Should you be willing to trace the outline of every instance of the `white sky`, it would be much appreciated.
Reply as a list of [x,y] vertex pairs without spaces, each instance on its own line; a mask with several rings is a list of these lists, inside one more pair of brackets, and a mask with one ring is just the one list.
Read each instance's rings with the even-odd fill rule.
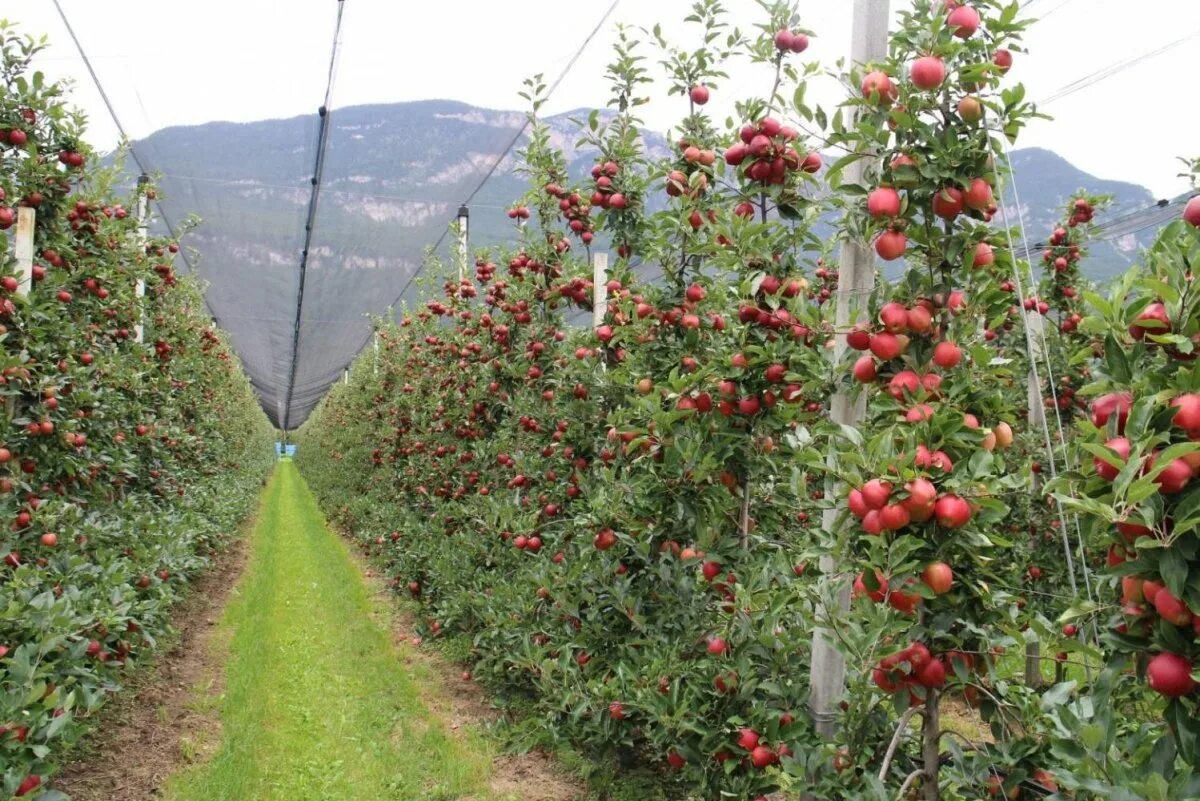
[[[246,121],[315,112],[321,102],[336,4],[333,0],[60,0],[131,136],[138,138],[164,126],[222,120]],[[429,2],[412,0],[345,0],[342,54],[334,91],[334,106],[446,97],[492,108],[521,109],[521,80],[540,71],[553,80],[608,6],[608,0],[591,3],[551,0]],[[1186,190],[1176,156],[1200,156],[1200,104],[1196,103],[1196,58],[1200,36],[1045,107],[1057,119],[1033,124],[1017,145],[1052,148],[1079,167],[1098,176],[1144,184],[1160,197]],[[1025,39],[1033,54],[1019,57],[1010,77],[1024,82],[1035,100],[1091,73],[1200,32],[1200,0],[1031,0],[1031,13],[1045,15]],[[695,44],[682,20],[691,0],[624,0],[560,87],[548,111],[603,105],[609,93],[603,77],[617,21],[646,26],[657,21],[686,48]],[[116,143],[116,133],[50,0],[0,0],[0,17],[19,23],[23,32],[49,35],[53,45],[38,65],[51,76],[77,78],[75,100],[91,115],[91,141],[104,149]],[[803,0],[804,25],[818,33],[804,58],[820,59],[829,68],[848,49],[851,0]],[[727,84],[714,91],[709,107],[724,117],[731,96],[767,91],[771,75],[738,67]],[[663,131],[686,110],[680,98],[643,107],[648,126]],[[748,30],[761,18],[754,0],[724,0],[739,25]],[[830,108],[837,98],[828,85],[809,95]]]

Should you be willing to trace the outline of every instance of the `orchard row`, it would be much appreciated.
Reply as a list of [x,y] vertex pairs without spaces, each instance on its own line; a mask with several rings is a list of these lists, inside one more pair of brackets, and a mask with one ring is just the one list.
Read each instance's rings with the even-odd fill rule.
[[[154,187],[142,184],[134,196],[113,192],[116,174],[96,167],[79,119],[66,105],[62,87],[29,70],[39,45],[0,26],[0,204],[0,241],[9,255],[0,276],[0,416],[0,520],[4,521],[0,542],[0,797],[53,798],[49,780],[65,747],[77,739],[94,713],[117,688],[122,672],[150,650],[168,628],[168,613],[196,572],[237,530],[270,466],[272,432],[235,357],[206,314],[199,286],[175,275],[173,241],[138,238],[136,209]],[[11,257],[9,238],[20,208],[34,210],[33,263],[25,269]]]
[[[663,778],[704,797],[756,798],[780,787],[802,787],[826,798],[895,798],[899,787],[931,797],[1039,797],[1060,790],[1098,798],[1114,785],[1136,795],[1163,782],[1181,797],[1194,791],[1196,616],[1200,603],[1196,534],[1180,521],[1196,503],[1191,429],[1170,417],[1191,412],[1192,337],[1200,328],[1189,268],[1199,248],[1194,203],[1110,299],[1092,292],[1079,269],[1101,197],[1071,197],[1036,274],[1012,252],[1012,233],[994,224],[1006,174],[1005,148],[1035,111],[1019,86],[1004,85],[1025,25],[1013,3],[918,0],[893,32],[887,57],[843,75],[848,98],[832,116],[804,104],[804,83],[819,67],[799,61],[811,36],[788,3],[774,3],[754,35],[735,30],[716,3],[696,3],[690,42],[655,35],[655,55],[623,33],[610,72],[616,114],[590,117],[579,142],[597,151],[591,175],[575,180],[538,117],[541,83],[530,81],[532,133],[520,159],[531,190],[512,205],[513,243],[477,256],[470,277],[431,262],[429,272],[449,276],[355,363],[349,384],[335,387],[300,433],[300,466],[327,510],[384,561],[397,587],[424,605],[427,636],[451,637],[468,645],[472,676],[527,711],[543,743],[568,742],[606,763],[661,765]],[[635,110],[643,103],[644,59],[663,64],[670,92],[687,103],[670,153],[658,159],[642,150]],[[721,129],[703,111],[724,77],[720,65],[738,58],[763,66],[767,95],[738,99],[737,116]],[[905,259],[902,278],[864,290],[834,267],[841,241],[870,243],[882,259]],[[939,728],[939,709],[959,709],[989,731],[987,748]],[[1045,645],[1054,689],[1022,679],[1027,642]],[[1113,445],[1109,406],[1112,393],[1129,398],[1128,447]],[[618,257],[602,287],[594,287],[589,248],[607,240]],[[818,693],[843,663],[847,674],[840,702],[824,708]],[[576,330],[567,319],[604,303],[596,328]],[[841,220],[833,242],[813,233],[833,209]],[[920,738],[899,734],[920,716]],[[818,151],[850,153],[827,165]]]

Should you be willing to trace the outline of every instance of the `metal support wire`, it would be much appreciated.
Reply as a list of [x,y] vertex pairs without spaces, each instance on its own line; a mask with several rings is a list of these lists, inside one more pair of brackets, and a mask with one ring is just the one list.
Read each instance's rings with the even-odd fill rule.
[[330,103],[339,47],[345,0],[337,0],[338,5],[324,100],[318,111],[320,122],[310,196],[305,225],[305,234],[299,266],[299,280],[292,338],[292,349],[284,407],[282,427],[285,431],[289,428],[291,408],[298,362],[306,274],[315,225],[321,186],[329,137],[331,112]]
[[[1029,313],[1024,304],[1026,295],[1018,266],[1012,238],[1012,228],[1006,205],[1001,198],[1000,208],[1010,249],[1013,253],[1013,278],[1019,301],[1019,305],[1034,382],[1040,387],[1041,382],[1033,338],[1028,322]],[[1050,386],[1058,431],[1063,450],[1064,466],[1069,468],[1062,418],[1058,407],[1051,360],[1043,326],[1041,332],[1041,355],[1045,362],[1047,378]],[[1009,173],[1023,244],[1026,263],[1030,263],[1029,241],[1021,208],[1017,183],[1011,167],[1011,159],[1007,142],[1001,133],[1000,138],[1003,148],[1002,155]],[[1075,560],[1072,552],[1065,511],[1060,500],[1054,498],[1060,523],[1064,550],[1072,592],[1078,597],[1078,587],[1075,574]],[[1083,538],[1077,517],[1074,517],[1081,568],[1088,600],[1095,601],[1089,570],[1087,566]],[[1051,478],[1058,478],[1055,453],[1047,417],[1044,413],[1040,415],[1049,463]]]

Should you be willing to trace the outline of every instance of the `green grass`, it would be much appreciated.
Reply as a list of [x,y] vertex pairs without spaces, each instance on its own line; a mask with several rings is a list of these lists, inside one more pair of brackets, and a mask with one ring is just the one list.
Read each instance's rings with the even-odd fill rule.
[[378,620],[389,620],[386,610],[378,609],[345,547],[327,528],[314,500],[291,461],[281,461],[265,492],[252,538],[250,561],[222,621],[228,643],[225,693],[219,703],[222,731],[214,758],[174,776],[166,786],[169,801],[305,801],[401,799],[408,801],[448,801],[459,798],[486,799],[494,748],[473,730],[450,731],[448,722],[429,710],[422,699],[440,691],[437,679],[418,663],[404,659],[404,648]]

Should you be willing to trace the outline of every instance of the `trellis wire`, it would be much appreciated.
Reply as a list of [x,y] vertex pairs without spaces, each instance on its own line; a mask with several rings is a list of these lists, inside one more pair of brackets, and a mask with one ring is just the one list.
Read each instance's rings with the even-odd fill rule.
[[[1034,341],[1028,325],[1029,314],[1025,307],[1025,289],[1015,257],[1013,263],[1013,277],[1018,296],[1033,380],[1040,388],[1041,381],[1034,349]],[[1026,262],[1031,264],[1031,257],[1028,245],[1029,240],[1021,206],[1018,185],[1012,170],[1009,148],[1002,132],[996,132],[1003,148],[1002,155],[1009,174],[1017,216],[1022,238]],[[1048,345],[1043,327],[1041,334],[1042,356],[1046,365],[1046,373],[1051,393],[1059,439],[1063,449],[1064,468],[1070,468],[1066,447],[1066,440],[1058,403]],[[1060,521],[1064,550],[1072,592],[1079,594],[1075,574],[1075,560],[1072,553],[1066,514],[1060,499],[1055,496],[1055,503]],[[1080,559],[1080,566],[1088,599],[1095,604],[1095,599],[1087,563],[1082,533],[1077,516],[1071,515],[1075,525]],[[1049,462],[1051,477],[1056,479],[1058,475],[1053,442],[1047,417],[1044,411],[1040,416]],[[1016,255],[1012,238],[1012,229],[1007,208],[1001,197],[1000,208],[1010,249]]]

